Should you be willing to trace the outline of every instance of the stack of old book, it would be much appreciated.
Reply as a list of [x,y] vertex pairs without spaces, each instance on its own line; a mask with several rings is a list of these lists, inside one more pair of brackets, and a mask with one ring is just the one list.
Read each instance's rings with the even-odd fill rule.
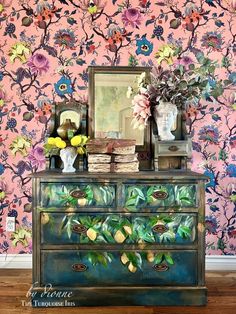
[[86,146],[86,148],[88,155],[88,171],[91,172],[139,172],[139,162],[137,156],[135,152],[135,140],[121,139],[103,139],[97,138],[95,139],[91,139]]

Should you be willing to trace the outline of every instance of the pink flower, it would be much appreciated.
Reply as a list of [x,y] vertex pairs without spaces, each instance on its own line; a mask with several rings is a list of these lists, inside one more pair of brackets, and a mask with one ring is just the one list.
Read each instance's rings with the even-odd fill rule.
[[133,114],[138,123],[142,125],[146,125],[147,123],[148,118],[151,116],[150,106],[150,102],[148,98],[145,94],[137,94],[136,96],[135,94],[133,101],[132,99],[133,110]]
[[45,157],[43,153],[43,148],[41,147],[37,147],[32,149],[28,156],[28,158],[31,162],[33,167],[43,168],[43,167],[45,163]]
[[31,69],[32,73],[42,75],[44,71],[46,73],[49,69],[49,61],[43,54],[39,53],[34,53],[36,54],[32,55],[27,63],[27,64]]
[[193,61],[190,57],[186,56],[181,57],[183,58],[177,59],[177,62],[176,60],[175,65],[181,65],[186,69],[188,69],[191,64],[193,64]]
[[0,200],[3,200],[5,197],[13,192],[13,189],[10,189],[10,188],[4,180],[0,180]]
[[135,8],[129,8],[124,11],[122,15],[122,20],[125,26],[129,26],[129,25],[133,27],[133,28],[138,27],[141,23],[141,15],[139,10]]
[[[1,102],[2,99],[3,103],[7,103],[11,101],[13,97],[11,97],[11,98],[7,96],[6,92],[1,86],[0,89],[0,100]],[[1,107],[1,103],[0,102],[0,107]]]
[[12,2],[12,0],[0,0],[0,4],[4,5],[2,6],[6,8],[7,7],[11,6]]

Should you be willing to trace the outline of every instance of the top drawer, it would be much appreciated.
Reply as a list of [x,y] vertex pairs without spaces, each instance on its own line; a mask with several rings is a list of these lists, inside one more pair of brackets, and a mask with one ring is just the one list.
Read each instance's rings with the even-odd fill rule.
[[155,210],[159,208],[172,207],[172,208],[191,207],[197,207],[197,184],[141,184],[134,184],[136,185],[127,184],[124,188],[124,208],[131,212],[140,211],[143,209],[153,209]]
[[51,183],[45,182],[47,183],[41,183],[40,187],[41,191],[40,196],[41,197],[40,204],[43,207],[107,207],[115,207],[116,203],[116,184],[94,183]]

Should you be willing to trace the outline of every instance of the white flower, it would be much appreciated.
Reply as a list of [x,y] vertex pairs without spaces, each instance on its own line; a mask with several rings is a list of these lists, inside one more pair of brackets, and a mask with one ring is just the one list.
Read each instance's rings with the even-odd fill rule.
[[133,88],[130,86],[129,86],[126,94],[127,98],[130,98],[132,96],[133,92]]
[[142,72],[138,79],[137,84],[138,82],[138,86],[142,85],[140,86],[142,86],[145,80],[146,76],[146,72]]

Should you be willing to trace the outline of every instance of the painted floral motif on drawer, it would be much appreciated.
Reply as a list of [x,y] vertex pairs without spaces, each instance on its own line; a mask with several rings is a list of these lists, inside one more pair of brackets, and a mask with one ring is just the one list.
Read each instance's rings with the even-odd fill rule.
[[65,215],[57,213],[51,213],[41,212],[41,219],[42,226],[41,235],[41,243],[47,244],[69,243],[78,243],[83,244],[92,243],[101,244],[105,243],[112,244],[152,243],[175,244],[192,244],[196,239],[196,214],[166,214],[162,213],[158,215],[146,216],[116,215],[118,214],[100,215],[88,215],[76,213],[69,213]]
[[167,184],[165,185],[149,185],[141,186],[127,185],[125,188],[125,208],[132,212],[138,211],[140,207],[152,207],[156,208],[161,207],[173,207],[177,208],[186,207],[197,207],[196,189],[196,185],[175,185]]
[[77,183],[73,184],[64,183],[66,184],[58,183],[42,183],[41,186],[41,205],[43,206],[50,207],[54,206],[61,207],[66,207],[70,206],[75,207],[83,207],[87,206],[92,207],[113,207],[115,202],[115,192],[116,188],[115,185],[95,184],[81,184]]

